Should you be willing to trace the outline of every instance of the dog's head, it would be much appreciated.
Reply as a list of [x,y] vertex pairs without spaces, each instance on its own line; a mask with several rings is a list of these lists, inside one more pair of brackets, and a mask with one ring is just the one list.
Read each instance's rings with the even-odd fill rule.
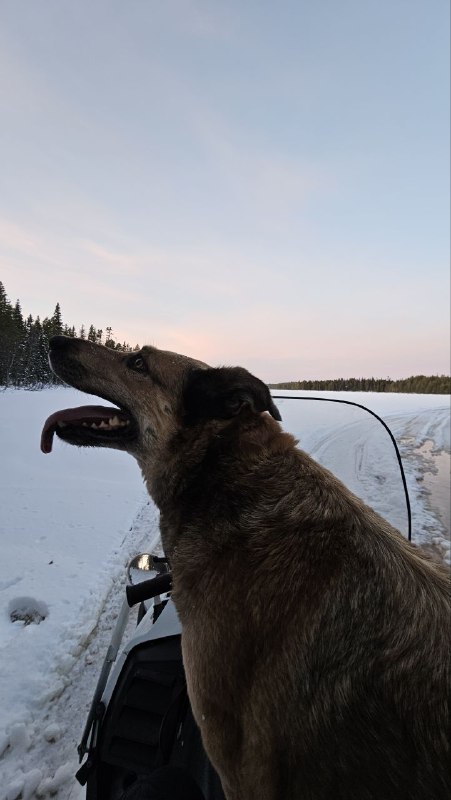
[[100,446],[125,450],[141,461],[155,453],[161,455],[167,442],[182,429],[202,425],[211,420],[231,420],[246,412],[258,414],[267,410],[275,419],[281,419],[266,385],[243,368],[211,368],[202,362],[174,353],[147,346],[137,352],[123,353],[83,340],[58,335],[50,341],[50,362],[53,370],[63,381],[87,393],[98,396],[118,407],[89,406],[57,412],[49,417],[44,426],[41,442],[43,452],[51,452],[54,432],[64,441],[80,446]]

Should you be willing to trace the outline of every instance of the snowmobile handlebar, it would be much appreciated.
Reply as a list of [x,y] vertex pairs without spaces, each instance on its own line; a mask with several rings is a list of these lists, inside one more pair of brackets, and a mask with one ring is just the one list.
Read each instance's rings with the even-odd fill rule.
[[145,581],[132,585],[127,585],[126,592],[127,604],[131,607],[139,603],[170,591],[172,587],[172,574],[169,572]]

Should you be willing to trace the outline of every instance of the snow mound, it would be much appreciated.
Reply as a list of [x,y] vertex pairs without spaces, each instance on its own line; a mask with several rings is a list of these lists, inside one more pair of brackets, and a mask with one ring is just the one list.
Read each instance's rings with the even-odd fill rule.
[[32,597],[25,596],[11,599],[8,605],[8,612],[12,622],[22,622],[25,626],[33,623],[38,625],[47,618],[49,611],[47,604]]

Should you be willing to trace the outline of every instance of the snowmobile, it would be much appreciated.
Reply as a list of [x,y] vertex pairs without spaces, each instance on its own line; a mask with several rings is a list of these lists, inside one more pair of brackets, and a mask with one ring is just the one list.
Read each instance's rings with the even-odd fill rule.
[[[151,775],[160,767],[167,764],[178,767],[193,779],[207,800],[222,800],[223,795],[219,778],[207,758],[188,701],[181,652],[181,628],[174,605],[170,597],[171,579],[168,562],[163,557],[142,553],[129,563],[125,598],[117,620],[92,703],[84,733],[78,749],[80,758],[88,757],[76,775],[81,784],[86,783],[86,800],[126,800],[130,797],[150,798]],[[137,628],[118,656],[119,650],[131,607],[139,605]],[[142,580],[145,574],[153,576]]]
[[[194,720],[187,693],[181,651],[181,627],[171,595],[172,588],[170,566],[166,558],[153,554],[141,553],[129,562],[125,595],[100,674],[78,751],[81,765],[76,777],[86,789],[86,800],[150,800],[155,797],[176,797],[176,793],[158,794],[156,777],[167,767],[182,781],[186,800],[224,800],[220,781],[203,748],[199,730]],[[281,407],[286,427],[300,438],[304,449],[337,474],[350,488],[411,538],[411,512],[403,465],[395,438],[384,421],[371,410],[355,402],[335,399],[273,395]],[[122,644],[131,608],[138,606],[137,623],[126,643]],[[349,458],[349,442],[354,451]],[[331,408],[336,412],[331,419]]]

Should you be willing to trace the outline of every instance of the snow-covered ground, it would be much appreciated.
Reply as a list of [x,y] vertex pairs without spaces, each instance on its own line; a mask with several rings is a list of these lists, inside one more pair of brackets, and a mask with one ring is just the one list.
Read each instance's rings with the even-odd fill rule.
[[[158,542],[158,514],[146,495],[137,466],[129,456],[112,450],[79,450],[55,441],[54,452],[46,457],[39,450],[40,429],[45,418],[56,409],[89,403],[86,396],[68,388],[33,392],[10,390],[0,393],[1,534],[0,587],[0,800],[13,800],[56,796],[61,800],[79,800],[84,794],[73,777],[77,767],[76,750],[99,669],[122,598],[125,565],[132,554],[153,548]],[[297,435],[301,446],[341,477],[352,489],[406,532],[406,514],[398,468],[389,439],[378,423],[355,408],[324,403],[277,400],[286,428]],[[450,399],[444,396],[322,393],[321,397],[338,397],[366,404],[390,424],[403,454],[413,513],[413,541],[431,546],[449,562],[449,524],[445,515],[449,503]],[[308,392],[278,392],[274,395],[309,396]]]
[[[401,477],[395,450],[388,434],[378,420],[364,411],[342,403],[318,402],[308,398],[337,399],[364,405],[384,420],[396,439],[402,458],[412,509],[412,539],[416,544],[431,545],[449,561],[450,509],[450,428],[451,412],[449,396],[375,393],[301,392],[273,391],[274,397],[289,396],[289,400],[276,400],[286,428],[296,434],[302,447],[333,472],[352,490],[407,535],[408,519]],[[293,401],[293,397],[304,397],[302,401]]]

